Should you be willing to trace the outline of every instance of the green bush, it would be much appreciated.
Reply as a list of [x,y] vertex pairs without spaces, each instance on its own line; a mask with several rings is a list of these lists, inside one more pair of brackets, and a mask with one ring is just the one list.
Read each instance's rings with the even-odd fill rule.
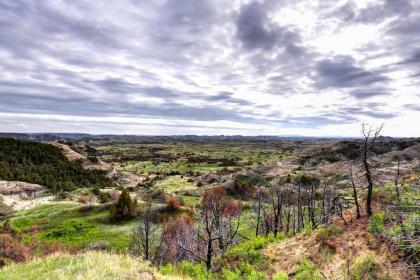
[[101,203],[105,203],[110,202],[111,196],[108,192],[100,192],[99,195],[99,199]]
[[47,232],[45,236],[51,238],[57,238],[62,237],[73,236],[79,234],[85,233],[90,229],[94,227],[95,226],[91,225],[78,221],[73,220],[64,223],[58,227]]
[[239,264],[238,268],[237,268],[233,270],[224,269],[222,272],[221,278],[224,280],[263,280],[267,279],[267,277],[264,273],[256,271],[255,267],[248,263],[244,262]]
[[98,186],[96,186],[96,187],[92,189],[92,193],[98,196],[99,194],[100,196],[100,190]]
[[323,277],[320,271],[311,260],[306,259],[297,264],[293,269],[295,273],[295,280],[323,280]]
[[176,268],[172,263],[168,263],[159,267],[159,272],[164,275],[175,275],[176,273]]
[[288,276],[287,273],[283,272],[279,272],[274,275],[272,280],[288,280]]
[[134,217],[138,216],[139,212],[137,202],[136,198],[135,200],[131,199],[130,195],[127,190],[124,189],[119,197],[118,201],[112,205],[110,213],[110,219],[113,221],[122,221],[130,219]]
[[160,267],[159,272],[164,275],[182,275],[190,277],[193,279],[202,280],[208,280],[213,279],[212,273],[203,265],[201,264],[192,263],[187,261],[182,261],[180,264],[176,265],[169,263]]
[[384,232],[384,224],[385,218],[384,213],[380,212],[373,214],[370,219],[368,227],[368,231],[371,233],[379,234]]
[[352,279],[357,280],[372,280],[381,279],[379,275],[378,274],[379,267],[377,262],[376,262],[373,254],[368,254],[356,260],[352,268],[351,275],[352,275]]

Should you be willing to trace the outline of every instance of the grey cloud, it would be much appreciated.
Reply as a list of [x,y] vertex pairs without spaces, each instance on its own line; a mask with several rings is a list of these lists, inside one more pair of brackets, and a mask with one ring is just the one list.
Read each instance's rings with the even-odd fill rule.
[[390,93],[383,89],[371,89],[367,88],[369,89],[358,89],[350,91],[350,95],[358,99],[367,99],[373,97],[387,95]]
[[413,8],[412,1],[408,0],[387,0],[380,2],[375,2],[371,3],[365,8],[358,10],[353,0],[350,0],[336,11],[332,14],[347,22],[368,23],[373,23],[378,22],[390,17],[397,16],[406,16],[412,12]]
[[330,88],[328,87],[345,88],[350,87],[365,86],[373,84],[377,82],[383,82],[388,80],[388,78],[384,76],[380,72],[368,71],[356,65],[354,59],[348,56],[338,56],[318,62],[317,66],[316,86],[321,89]]
[[145,116],[147,117],[177,119],[196,120],[205,121],[226,120],[244,122],[252,122],[259,123],[260,121],[253,116],[244,116],[240,113],[232,111],[219,107],[209,105],[204,107],[195,107],[173,102],[167,102],[163,104],[156,105],[142,104],[135,104],[128,102],[115,100],[112,102],[101,102],[85,98],[79,99],[71,99],[52,96],[41,96],[10,93],[0,93],[2,102],[0,102],[0,112],[36,113],[73,115],[86,116],[110,116],[115,115],[137,117]]
[[403,108],[407,108],[405,109],[416,111],[420,111],[420,105],[418,104],[407,104],[403,106],[405,107]]
[[364,106],[362,107],[345,107],[341,109],[341,111],[350,114],[362,116],[367,116],[372,117],[378,119],[389,119],[393,118],[397,116],[397,114],[389,112],[384,112],[374,108],[370,110],[368,106]]
[[304,48],[299,45],[301,39],[299,33],[291,27],[279,26],[271,22],[268,16],[268,10],[274,6],[258,2],[252,2],[241,6],[238,16],[235,21],[236,29],[236,35],[246,49],[262,49],[269,50],[278,47],[284,47],[286,52],[290,55],[295,56],[301,56],[304,52]]
[[246,100],[241,99],[232,97],[233,93],[229,92],[220,92],[220,93],[213,95],[207,97],[206,99],[210,101],[222,101],[227,103],[231,103],[239,105],[246,106],[252,105],[252,103]]
[[274,27],[270,27],[269,24],[266,12],[261,4],[257,2],[253,2],[247,5],[243,5],[240,10],[239,15],[236,21],[237,35],[240,40],[244,45],[245,47],[250,49],[257,48],[269,49],[274,47],[278,38],[278,31]]

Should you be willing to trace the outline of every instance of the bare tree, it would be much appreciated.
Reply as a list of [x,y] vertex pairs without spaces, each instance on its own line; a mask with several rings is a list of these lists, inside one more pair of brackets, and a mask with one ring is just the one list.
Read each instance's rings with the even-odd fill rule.
[[349,171],[349,178],[352,186],[353,192],[353,198],[355,203],[356,209],[356,219],[360,219],[361,218],[360,209],[360,205],[359,205],[357,192],[356,185],[354,179],[353,167],[351,162],[348,158],[347,161],[347,163]]
[[183,249],[187,253],[191,255],[196,259],[203,262],[209,270],[212,268],[214,257],[225,253],[229,247],[237,241],[241,212],[240,204],[236,201],[227,197],[225,189],[221,187],[208,190],[203,197],[199,223],[196,224],[196,237],[194,237],[194,241],[197,245],[195,250],[189,248],[184,244],[178,240],[177,242],[179,247]]
[[255,198],[253,205],[253,211],[255,215],[255,225],[254,223],[255,230],[255,234],[256,236],[260,235],[262,218],[263,214],[263,205],[264,201],[263,200],[263,196],[264,196],[262,187],[258,187],[255,193],[254,199]]
[[362,159],[363,165],[365,172],[365,176],[368,184],[367,188],[368,190],[367,194],[366,209],[367,215],[370,216],[372,215],[372,208],[371,203],[372,205],[373,185],[373,179],[371,171],[371,167],[369,162],[375,142],[380,134],[383,127],[383,124],[374,130],[371,127],[367,128],[365,122],[362,125],[362,133],[364,138],[363,142],[362,153]]
[[277,236],[277,232],[282,231],[282,216],[283,196],[283,192],[282,187],[284,187],[280,185],[270,186],[271,202],[271,211],[273,220],[272,223],[273,224],[272,229],[274,236]]
[[151,208],[151,204],[149,202],[141,213],[139,221],[137,225],[133,230],[132,234],[132,238],[130,246],[130,252],[135,255],[140,255],[150,262],[155,263],[159,255],[162,246],[163,236],[161,233],[161,226],[154,222],[155,218]]

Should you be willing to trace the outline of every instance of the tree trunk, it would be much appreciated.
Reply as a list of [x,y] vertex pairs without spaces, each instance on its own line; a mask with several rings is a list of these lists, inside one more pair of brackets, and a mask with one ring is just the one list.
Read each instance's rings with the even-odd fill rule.
[[363,153],[363,163],[365,171],[365,175],[368,182],[368,190],[367,195],[366,210],[367,214],[369,217],[373,214],[371,205],[372,203],[373,187],[373,183],[371,174],[368,162],[368,155],[367,157],[368,149],[368,143],[366,139],[364,146]]
[[351,164],[349,160],[348,163],[348,164],[350,176],[350,180],[352,185],[353,191],[353,197],[355,202],[356,208],[356,219],[360,219],[361,217],[360,210],[360,206],[358,200],[357,192],[355,182],[354,183],[353,169]]

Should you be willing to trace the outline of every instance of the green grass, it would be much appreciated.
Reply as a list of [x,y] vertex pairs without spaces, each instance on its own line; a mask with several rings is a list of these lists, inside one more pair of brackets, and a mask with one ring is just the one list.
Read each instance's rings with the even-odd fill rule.
[[9,265],[0,270],[0,279],[15,280],[25,279],[38,280],[71,280],[75,279],[84,280],[123,279],[143,279],[142,275],[152,273],[162,279],[175,279],[166,277],[158,274],[144,262],[130,257],[126,255],[111,254],[102,252],[88,252],[86,253],[77,255],[57,254],[44,258],[39,258],[23,264]]
[[[69,247],[81,248],[91,244],[100,243],[105,243],[109,249],[119,249],[123,250],[127,248],[130,238],[129,234],[137,221],[134,220],[123,223],[114,224],[109,222],[109,210],[95,208],[87,212],[79,210],[83,207],[76,203],[66,202],[58,202],[43,205],[17,213],[12,219],[12,224],[22,231],[26,231],[35,225],[39,226],[43,229],[34,236],[45,242],[51,242],[58,241]],[[76,229],[74,228],[74,224],[76,224]],[[79,228],[77,224],[80,224]]]
[[368,231],[371,233],[379,234],[384,232],[384,225],[385,217],[384,213],[380,212],[376,213],[374,213],[371,217],[369,221],[368,227]]
[[303,259],[299,264],[295,265],[293,269],[295,274],[295,278],[293,279],[300,280],[323,280],[324,278],[321,273],[320,271],[313,262],[308,259]]
[[194,206],[200,203],[202,199],[201,197],[195,196],[191,196],[183,195],[185,196],[181,196],[181,197],[184,202],[186,206]]
[[[266,143],[262,146],[261,143],[241,142],[222,142],[205,143],[199,142],[187,142],[175,143],[171,142],[163,143],[112,143],[105,146],[95,147],[102,152],[101,159],[120,163],[117,168],[121,171],[128,171],[143,174],[179,172],[181,174],[215,171],[226,167],[231,168],[238,166],[246,166],[255,167],[262,163],[279,159],[292,155],[291,151],[285,151],[283,144],[275,143]],[[205,157],[209,159],[209,162],[191,162],[187,159],[195,157]],[[220,162],[227,159],[235,159],[236,164],[232,166],[222,166]]]
[[123,171],[128,171],[141,174],[148,173],[150,174],[155,173],[164,173],[177,172],[181,174],[186,174],[191,172],[195,173],[199,172],[201,173],[205,172],[214,171],[224,168],[223,166],[220,166],[216,163],[190,163],[185,160],[178,160],[171,162],[164,162],[155,164],[151,161],[131,161],[123,163],[118,166],[118,170]]
[[159,183],[154,186],[157,188],[159,188],[164,190],[170,193],[175,193],[179,191],[192,191],[197,189],[197,188],[196,184],[189,182],[183,178],[180,178],[182,177],[178,175],[176,176],[171,176],[166,179],[162,182]]

